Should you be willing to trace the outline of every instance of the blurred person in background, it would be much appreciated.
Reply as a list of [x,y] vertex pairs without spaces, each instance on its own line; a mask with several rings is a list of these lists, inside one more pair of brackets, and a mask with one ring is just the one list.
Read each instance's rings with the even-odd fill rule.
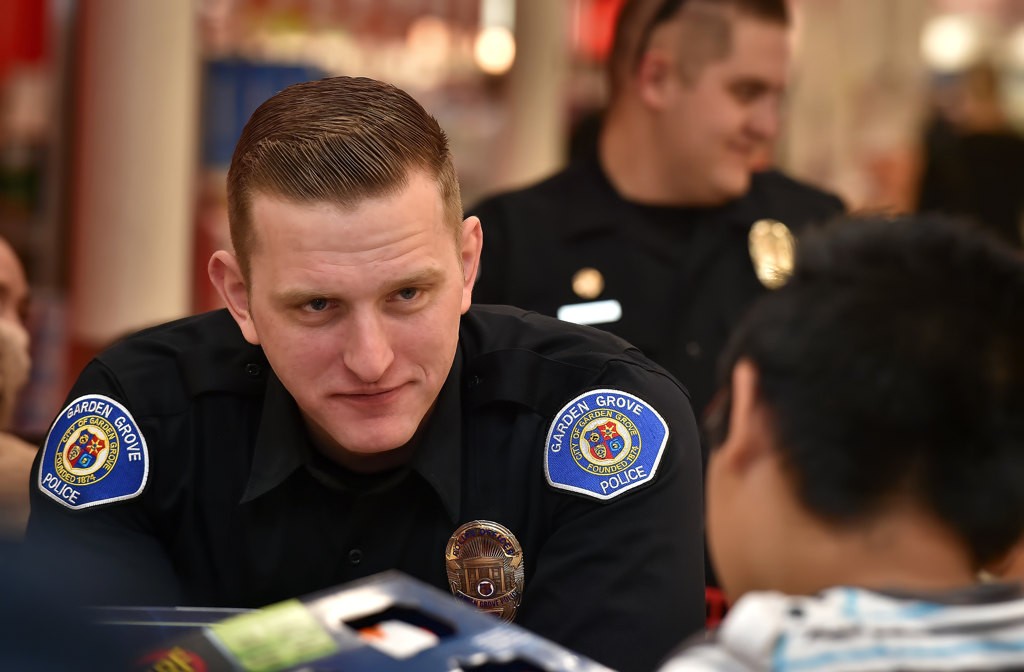
[[[750,301],[784,282],[792,261],[796,234],[843,211],[840,199],[792,179],[777,170],[758,170],[779,132],[789,61],[790,18],[786,0],[627,0],[619,15],[609,65],[611,99],[599,131],[596,152],[583,151],[565,170],[534,186],[489,198],[469,211],[480,218],[487,239],[474,296],[478,302],[509,304],[604,329],[625,338],[676,376],[687,389],[695,412],[700,418],[714,390],[714,366],[733,326]],[[713,624],[725,609],[708,566],[708,624]]]
[[937,106],[924,138],[924,166],[919,187],[917,210],[924,212],[939,212],[968,217],[989,228],[1006,243],[1018,249],[1024,249],[1024,191],[1021,187],[1021,177],[1024,173],[1024,139],[1009,123],[1001,98],[1000,73],[993,63],[983,62],[971,68],[957,78],[939,98],[943,104]]
[[28,308],[29,288],[24,268],[15,251],[7,241],[0,238],[0,538],[8,542],[20,539],[24,533],[29,513],[29,472],[37,449],[11,432],[11,425],[20,392],[28,380],[30,367],[29,336],[25,323]]
[[475,292],[477,302],[509,304],[605,329],[625,338],[684,382],[699,416],[714,388],[714,362],[735,320],[752,299],[783,281],[791,255],[794,234],[843,210],[838,198],[795,181],[775,170],[755,170],[777,136],[789,62],[789,16],[786,0],[628,0],[620,11],[609,66],[611,100],[599,131],[597,152],[581,151],[567,169],[530,188],[488,198],[469,211],[479,216],[487,239]]
[[713,444],[706,477],[709,550],[726,594],[737,602],[713,637],[685,648],[664,670],[937,670],[1024,669],[1024,595],[1019,584],[978,583],[979,571],[1000,567],[1024,536],[1024,262],[985,232],[951,220],[918,217],[887,221],[850,219],[802,239],[794,274],[786,286],[759,301],[738,327],[723,359],[723,387],[709,416],[708,434]]
[[700,442],[696,422],[680,383],[626,342],[611,335],[509,307],[471,306],[482,241],[479,220],[463,217],[459,185],[445,134],[418,102],[394,86],[364,78],[337,77],[288,87],[261,105],[245,125],[227,176],[232,250],[216,251],[208,272],[227,308],[152,328],[117,343],[86,366],[52,428],[35,467],[29,549],[88,568],[84,585],[101,604],[259,607],[388,570],[397,569],[618,670],[649,670],[671,650],[681,633],[698,631],[703,621],[703,558]]

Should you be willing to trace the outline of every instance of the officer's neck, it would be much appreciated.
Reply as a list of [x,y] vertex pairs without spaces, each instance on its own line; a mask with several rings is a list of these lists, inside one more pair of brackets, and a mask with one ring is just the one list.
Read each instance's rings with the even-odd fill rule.
[[613,108],[609,110],[598,140],[598,156],[601,167],[615,191],[625,200],[645,205],[687,208],[722,206],[728,199],[720,194],[703,193],[699,185],[705,180],[687,179],[680,174],[678,157],[667,156],[665,142],[650,119],[639,117],[639,112],[633,108]]
[[309,427],[309,434],[313,448],[330,461],[351,472],[363,474],[377,473],[394,470],[406,465],[411,461],[421,438],[422,424],[409,442],[399,447],[384,451],[369,453],[351,451],[342,446],[319,428]]

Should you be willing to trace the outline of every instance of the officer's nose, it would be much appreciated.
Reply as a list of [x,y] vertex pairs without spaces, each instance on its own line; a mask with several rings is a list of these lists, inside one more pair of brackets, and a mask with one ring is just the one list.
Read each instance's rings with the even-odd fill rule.
[[379,381],[395,359],[385,327],[380,316],[376,314],[362,314],[354,317],[345,337],[343,360],[346,366],[362,383],[373,383]]
[[774,96],[764,96],[752,109],[748,127],[751,134],[761,141],[770,141],[776,138],[780,130],[781,118],[780,101]]

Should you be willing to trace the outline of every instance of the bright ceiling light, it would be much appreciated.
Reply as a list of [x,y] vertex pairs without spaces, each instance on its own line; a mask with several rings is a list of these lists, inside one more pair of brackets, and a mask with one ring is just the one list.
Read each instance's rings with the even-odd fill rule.
[[493,75],[500,75],[506,73],[511,67],[515,58],[516,46],[514,38],[510,30],[501,26],[491,26],[481,30],[477,35],[474,46],[474,55],[477,65],[483,72]]
[[921,42],[922,55],[926,64],[934,70],[941,72],[954,72],[963,70],[975,64],[984,58],[988,45],[987,35],[981,23],[970,16],[953,14],[935,17],[926,24],[922,33]]

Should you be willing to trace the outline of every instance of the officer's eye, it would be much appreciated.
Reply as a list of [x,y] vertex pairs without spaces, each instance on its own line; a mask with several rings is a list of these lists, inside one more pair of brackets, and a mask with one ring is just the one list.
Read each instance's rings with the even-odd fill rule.
[[395,295],[399,300],[404,301],[411,301],[418,297],[420,293],[420,290],[416,288],[404,288],[397,291]]
[[730,91],[736,100],[742,103],[751,103],[757,100],[767,93],[769,89],[763,83],[749,80],[743,80],[733,83],[730,87]]
[[314,312],[321,312],[327,309],[329,305],[329,301],[324,298],[316,298],[311,300],[307,303],[307,307]]

